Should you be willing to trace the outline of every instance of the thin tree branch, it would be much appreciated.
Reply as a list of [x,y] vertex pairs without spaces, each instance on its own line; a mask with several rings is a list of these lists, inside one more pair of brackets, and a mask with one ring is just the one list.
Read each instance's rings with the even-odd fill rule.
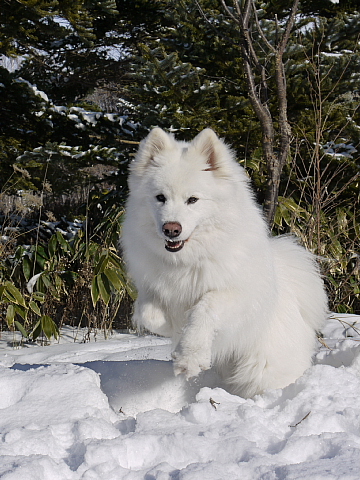
[[[285,71],[283,61],[283,55],[290,36],[291,31],[294,25],[299,0],[294,0],[286,26],[279,45],[275,47],[268,41],[261,27],[255,5],[255,0],[246,0],[244,7],[241,6],[240,0],[232,0],[233,6],[232,10],[224,0],[220,0],[224,10],[240,29],[241,47],[245,76],[247,82],[250,102],[260,122],[262,133],[262,146],[268,169],[268,176],[267,187],[264,204],[264,208],[269,225],[272,226],[275,214],[279,189],[281,172],[288,156],[291,138],[291,130],[287,116],[287,99]],[[275,130],[273,118],[268,107],[266,70],[265,65],[261,64],[255,50],[254,43],[250,29],[252,22],[255,27],[264,45],[274,56],[275,78],[278,107],[278,128],[279,138],[278,153],[275,153]],[[256,82],[255,70],[260,76],[260,90]]]
[[290,36],[291,31],[293,27],[295,21],[295,17],[298,9],[299,0],[294,0],[294,1],[290,15],[288,18],[285,29],[285,32],[280,43],[278,50],[281,55],[282,56],[284,52]]
[[254,14],[254,17],[257,29],[262,39],[265,44],[269,49],[271,51],[275,54],[276,50],[274,46],[272,46],[270,42],[269,42],[264,34],[259,21],[257,12],[255,4],[252,2]]

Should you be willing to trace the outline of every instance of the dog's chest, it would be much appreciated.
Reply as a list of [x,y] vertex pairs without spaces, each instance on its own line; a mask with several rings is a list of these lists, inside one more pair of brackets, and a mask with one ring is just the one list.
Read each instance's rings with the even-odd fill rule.
[[206,269],[197,267],[175,267],[168,269],[165,268],[158,271],[153,280],[151,287],[160,301],[169,308],[171,306],[187,310],[193,306],[204,294],[213,288],[213,283],[206,273]]

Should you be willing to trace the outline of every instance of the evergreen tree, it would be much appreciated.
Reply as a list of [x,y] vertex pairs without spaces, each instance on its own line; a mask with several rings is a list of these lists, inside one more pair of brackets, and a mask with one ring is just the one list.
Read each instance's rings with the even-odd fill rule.
[[[266,168],[261,159],[261,134],[259,124],[250,105],[241,58],[238,26],[225,15],[218,0],[195,2],[184,0],[177,2],[169,0],[165,15],[166,21],[157,38],[150,37],[144,39],[143,55],[136,58],[133,65],[133,82],[128,91],[129,98],[135,98],[139,108],[139,117],[143,118],[147,126],[157,125],[178,130],[184,138],[190,138],[202,128],[210,126],[234,146],[240,159],[245,159],[245,165],[252,167],[252,176],[258,188],[262,191],[266,176]],[[324,106],[329,112],[327,119],[331,129],[324,129],[324,143],[333,140],[340,130],[343,139],[356,145],[359,139],[357,126],[360,122],[355,104],[359,83],[357,44],[358,13],[342,13],[343,7],[329,1],[302,5],[288,48],[285,52],[285,68],[288,85],[287,92],[289,117],[295,134],[315,132],[316,125],[313,115],[316,93],[313,88],[315,80],[314,61],[318,63],[322,75],[321,86]],[[262,2],[258,18],[270,44],[276,45],[280,27],[277,22],[288,14],[289,2]],[[269,60],[266,74],[269,94],[268,105],[270,112],[275,113],[277,100],[274,94],[274,73]],[[259,61],[266,65],[267,60],[265,51],[257,50]],[[287,181],[285,176],[281,189],[286,188]],[[256,48],[256,33],[252,31]],[[348,92],[354,92],[350,102]],[[319,16],[325,14],[328,9],[328,18]],[[186,64],[187,75],[183,70]]]
[[[132,139],[135,128],[126,115],[109,115],[99,112],[97,107],[86,102],[86,95],[102,82],[108,82],[120,73],[118,51],[124,49],[122,35],[114,29],[119,17],[114,0],[84,2],[80,0],[72,2],[55,1],[47,2],[39,0],[27,1],[8,0],[0,10],[0,52],[3,56],[0,68],[0,87],[4,101],[0,104],[0,167],[1,189],[5,183],[7,188],[41,188],[45,169],[55,180],[58,174],[66,172],[64,182],[54,181],[58,194],[64,188],[76,187],[81,177],[79,166],[86,167],[94,161],[117,165],[124,160],[125,148],[120,138]],[[59,152],[52,157],[54,168],[48,168],[46,143]],[[75,147],[88,154],[74,153],[77,161],[70,161],[71,155],[61,146]],[[104,148],[119,148],[120,153],[106,154]],[[15,68],[8,70],[9,58],[16,58]],[[28,169],[32,175],[31,181],[27,175],[20,175]],[[64,162],[58,161],[61,153]],[[39,152],[44,146],[44,156]],[[93,148],[98,154],[91,154]],[[12,167],[16,163],[15,173]],[[98,147],[103,155],[99,155]]]
[[[84,3],[83,0],[67,1],[55,1],[47,2],[42,0],[24,1],[8,0],[1,9],[0,53],[9,56],[21,56],[23,61],[20,66],[19,75],[37,85],[39,89],[44,90],[53,101],[74,101],[95,85],[98,79],[110,74],[115,65],[115,59],[111,62],[107,57],[107,46],[114,44],[114,39],[108,34],[116,20],[117,14],[116,5],[113,0],[107,0],[103,2],[92,1]],[[106,31],[104,27],[105,21],[107,25]]]
[[[121,166],[126,163],[128,147],[123,149],[122,139],[130,138],[130,152],[134,149],[131,142],[136,127],[126,115],[110,114],[78,107],[55,106],[45,94],[25,80],[21,80],[8,73],[8,84],[2,87],[6,92],[6,103],[2,106],[6,114],[1,129],[7,133],[2,139],[4,148],[0,154],[0,168],[2,183],[9,190],[24,189],[41,190],[45,178],[52,186],[53,194],[69,193],[81,185],[96,179],[84,174],[84,168],[96,164],[112,165],[124,174],[126,169]],[[118,176],[116,178],[123,186],[125,181]],[[24,99],[20,105],[16,102],[20,96]]]
[[[251,104],[244,69],[241,32],[230,11],[237,3],[227,1],[228,11],[224,10],[222,0],[164,0],[153,2],[149,0],[62,1],[58,0],[0,0],[0,52],[3,56],[0,68],[0,186],[39,190],[47,177],[57,194],[87,182],[96,181],[87,167],[103,162],[124,174],[130,156],[148,129],[156,124],[176,133],[180,138],[190,139],[204,127],[211,127],[231,144],[251,176],[259,197],[263,201],[268,171],[261,142],[262,130]],[[333,259],[328,271],[338,303],[343,304],[346,296],[349,305],[356,305],[356,289],[352,285],[360,280],[355,271],[359,250],[359,114],[358,27],[360,16],[356,0],[345,0],[335,4],[331,0],[305,1],[301,5],[284,57],[287,88],[288,113],[294,139],[280,185],[280,200],[275,219],[277,232],[295,231],[312,250]],[[257,28],[251,28],[249,34],[263,71],[254,73],[257,88],[262,88],[262,100],[275,120],[278,112],[272,48],[277,46],[292,3],[285,0],[254,2],[264,39]],[[97,105],[97,93],[111,90],[113,113]],[[116,176],[118,188],[125,186],[125,174]],[[109,195],[110,203],[119,204],[118,197]],[[265,37],[271,49],[263,48]],[[11,58],[15,59],[11,69],[7,68]]]
[[187,140],[204,127],[212,127],[236,147],[243,157],[247,155],[248,135],[260,138],[260,130],[257,125],[247,99],[247,92],[242,70],[240,48],[232,39],[234,35],[234,26],[229,24],[220,11],[218,1],[209,1],[207,11],[212,22],[200,20],[196,2],[186,1],[175,2],[169,1],[164,12],[165,24],[156,38],[149,36],[139,46],[141,54],[133,59],[131,82],[127,90],[128,98],[134,99],[142,123],[148,127],[158,125],[179,131],[177,135]]

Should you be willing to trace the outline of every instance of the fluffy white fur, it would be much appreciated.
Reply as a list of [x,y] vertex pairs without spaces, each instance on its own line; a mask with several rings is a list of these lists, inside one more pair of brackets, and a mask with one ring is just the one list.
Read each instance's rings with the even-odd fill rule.
[[[179,142],[159,128],[154,128],[141,144],[130,173],[129,182],[130,191],[122,233],[122,244],[129,273],[138,291],[138,298],[135,304],[133,319],[135,326],[173,339],[175,374],[185,374],[187,378],[195,376],[214,365],[223,377],[230,391],[245,397],[250,397],[266,389],[286,386],[302,374],[310,365],[316,339],[316,331],[322,327],[327,314],[327,300],[314,257],[289,237],[271,237],[259,208],[255,203],[246,174],[234,159],[231,150],[209,129],[203,130],[191,143]],[[180,246],[169,251],[165,248],[169,239],[164,232],[171,221],[181,225],[182,231],[170,246]]]

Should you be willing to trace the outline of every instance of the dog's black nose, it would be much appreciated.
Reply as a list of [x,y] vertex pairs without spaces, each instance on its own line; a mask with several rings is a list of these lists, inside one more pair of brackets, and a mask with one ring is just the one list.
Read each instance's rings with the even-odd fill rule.
[[176,222],[168,222],[163,225],[162,230],[165,235],[170,238],[174,238],[179,236],[180,235],[182,231],[182,227],[180,223]]

